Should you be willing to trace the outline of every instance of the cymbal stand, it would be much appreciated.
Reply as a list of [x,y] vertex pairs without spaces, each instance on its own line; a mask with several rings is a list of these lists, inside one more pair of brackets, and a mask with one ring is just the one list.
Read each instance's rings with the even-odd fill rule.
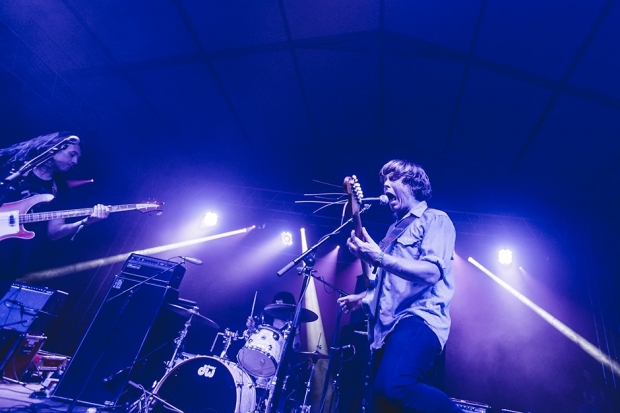
[[190,315],[186,322],[185,322],[183,330],[179,331],[179,336],[174,340],[175,346],[174,351],[170,360],[166,364],[166,373],[170,372],[173,369],[178,352],[188,332],[194,313],[190,311]]
[[[149,407],[154,398],[166,403],[165,401],[161,400],[155,395],[149,392],[141,385],[131,382],[127,383],[143,391],[141,396],[131,405],[128,413],[135,412],[136,408],[138,413],[147,412],[151,409]],[[165,363],[166,368],[164,376],[171,371],[174,367],[178,352],[188,332],[194,312],[190,312],[190,316],[185,323],[183,330],[179,331],[179,336],[174,340],[175,346],[171,359]],[[151,389],[154,389],[161,379],[154,382]],[[177,410],[176,409],[173,405],[173,410]]]
[[[331,381],[332,372],[335,356],[335,352],[339,339],[338,335],[342,314],[342,310],[339,306],[334,328],[334,332],[332,336],[332,345],[329,350],[329,356],[320,402],[319,413],[323,413],[325,407],[328,389]],[[338,292],[341,298],[349,294],[344,291],[331,284],[323,279],[311,274],[314,279],[320,282]],[[338,386],[338,382],[334,382],[334,385]]]
[[[319,359],[317,358],[311,358],[312,362],[312,366],[308,380],[306,384],[306,388],[302,404],[299,408],[298,413],[306,413],[310,412],[311,405],[306,405],[311,389],[313,376],[315,371],[316,365]],[[321,346],[319,343],[316,350],[318,352]]]

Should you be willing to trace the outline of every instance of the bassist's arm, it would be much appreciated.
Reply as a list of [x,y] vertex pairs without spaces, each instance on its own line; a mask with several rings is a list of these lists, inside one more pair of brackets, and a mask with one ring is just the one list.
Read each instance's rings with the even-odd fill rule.
[[57,240],[65,237],[74,235],[81,226],[86,226],[98,221],[105,219],[109,216],[110,208],[101,204],[97,204],[93,209],[93,213],[89,216],[79,221],[70,223],[66,223],[64,219],[57,219],[48,221],[48,237],[52,240]]

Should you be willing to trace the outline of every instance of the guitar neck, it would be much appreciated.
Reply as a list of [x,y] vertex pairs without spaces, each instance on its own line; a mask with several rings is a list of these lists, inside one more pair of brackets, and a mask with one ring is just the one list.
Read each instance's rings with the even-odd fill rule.
[[[24,214],[19,216],[19,220],[20,224],[47,221],[57,219],[70,218],[88,216],[92,214],[95,208],[82,208],[84,209],[66,210]],[[126,204],[122,205],[118,205],[110,206],[110,212],[118,212],[136,210],[137,208],[137,204]]]
[[[358,212],[353,215],[353,223],[355,235],[359,238],[363,238],[362,227],[360,212]],[[365,261],[361,261],[362,270],[365,280],[367,288],[370,284],[370,280],[371,270],[369,265]]]

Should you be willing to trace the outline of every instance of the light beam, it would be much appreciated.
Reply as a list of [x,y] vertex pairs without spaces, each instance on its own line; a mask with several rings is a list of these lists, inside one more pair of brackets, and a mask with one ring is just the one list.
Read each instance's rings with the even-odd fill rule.
[[533,302],[500,278],[491,272],[470,256],[467,260],[493,280],[536,313],[560,332],[583,349],[588,354],[601,363],[607,366],[616,376],[620,377],[620,365],[614,360],[566,325]]
[[46,270],[29,273],[17,281],[34,282],[57,277],[96,268],[103,266],[125,261],[132,253],[144,255],[154,254],[196,244],[243,233],[246,233],[255,228],[254,226],[241,229],[199,238],[146,249],[129,252],[99,259],[92,260]]

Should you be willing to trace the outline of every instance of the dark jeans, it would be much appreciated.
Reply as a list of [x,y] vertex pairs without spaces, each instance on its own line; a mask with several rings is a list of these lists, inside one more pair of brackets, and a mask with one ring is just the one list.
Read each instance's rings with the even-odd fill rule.
[[373,354],[373,366],[375,375],[374,386],[374,413],[410,412],[423,413],[442,413],[463,412],[444,393],[421,382],[426,372],[429,371],[435,359],[441,353],[441,346],[434,332],[418,317],[412,316],[399,321],[393,331],[389,334],[383,347]]

